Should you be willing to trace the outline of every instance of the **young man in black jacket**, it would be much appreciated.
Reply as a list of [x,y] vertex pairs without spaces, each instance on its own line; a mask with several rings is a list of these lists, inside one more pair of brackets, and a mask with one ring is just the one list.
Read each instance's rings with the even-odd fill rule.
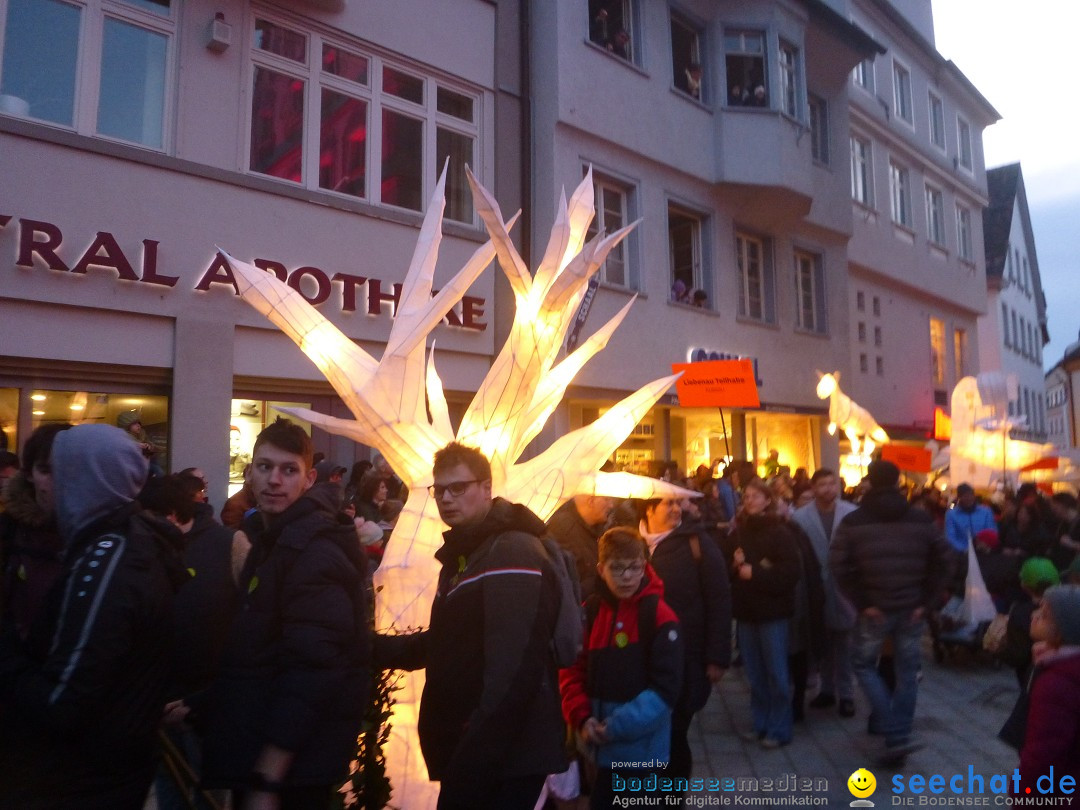
[[362,553],[351,521],[339,519],[328,496],[310,491],[315,479],[310,438],[300,427],[281,418],[261,432],[255,442],[250,478],[259,510],[245,521],[244,530],[253,543],[239,581],[243,603],[235,616],[225,648],[219,678],[196,709],[205,731],[203,782],[208,787],[226,787],[234,790],[234,806],[247,810],[264,807],[297,810],[325,807],[334,789],[346,780],[349,760],[354,754],[368,690],[370,637],[366,556]]
[[420,706],[418,732],[430,779],[441,782],[438,810],[532,810],[548,773],[562,772],[567,766],[562,747],[564,733],[555,661],[550,646],[560,598],[551,565],[540,539],[546,525],[526,507],[492,496],[491,464],[481,451],[452,442],[435,455],[433,492],[441,518],[450,528],[436,557],[443,564],[427,631],[405,636],[380,636],[376,641],[377,658],[382,665],[410,669],[426,667],[426,682]]
[[24,810],[71,807],[83,810],[142,810],[156,766],[156,732],[161,716],[171,658],[173,594],[186,577],[179,560],[180,533],[169,524],[142,513],[135,499],[147,475],[148,464],[139,447],[112,425],[80,425],[57,434],[50,454],[58,526],[65,545],[62,572],[25,643],[7,637],[0,648],[0,808]]

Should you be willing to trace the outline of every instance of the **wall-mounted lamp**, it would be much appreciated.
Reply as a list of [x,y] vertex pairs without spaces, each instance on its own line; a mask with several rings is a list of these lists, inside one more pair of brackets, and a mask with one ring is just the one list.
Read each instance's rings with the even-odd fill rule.
[[208,28],[208,37],[207,46],[208,50],[216,53],[220,53],[227,49],[231,44],[232,32],[232,26],[226,23],[223,12],[217,12],[214,19],[210,21]]

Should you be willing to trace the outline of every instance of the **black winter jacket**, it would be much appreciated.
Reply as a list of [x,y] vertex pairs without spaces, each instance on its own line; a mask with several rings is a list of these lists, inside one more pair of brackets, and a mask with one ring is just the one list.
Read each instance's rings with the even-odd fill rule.
[[366,562],[351,521],[339,522],[329,498],[314,490],[299,499],[266,527],[258,512],[246,521],[244,530],[253,543],[241,579],[242,603],[233,621],[222,659],[220,675],[198,710],[205,734],[203,783],[211,787],[247,788],[254,763],[263,747],[270,744],[295,754],[284,783],[295,786],[332,785],[347,777],[347,765],[355,750],[369,685],[370,633]]
[[[795,594],[800,575],[800,561],[797,540],[791,527],[778,517],[759,515],[742,515],[737,520],[735,530],[723,540],[723,546],[731,579],[733,614],[737,621],[759,623],[791,618],[795,611]],[[742,580],[733,564],[733,554],[738,547],[743,550],[745,560],[752,568],[751,580]]]
[[593,527],[586,524],[578,512],[572,499],[559,507],[547,523],[547,532],[574,558],[581,588],[581,594],[583,601],[597,591],[600,579],[597,573],[598,553],[598,539],[604,526]]
[[544,523],[525,507],[496,497],[487,516],[478,526],[454,528],[444,533],[444,545],[434,554],[442,566],[428,630],[413,635],[377,638],[376,651],[380,663],[396,668],[415,669],[426,666],[426,682],[420,706],[418,733],[430,778],[441,782],[441,796],[466,804],[479,786],[507,778],[560,772],[568,766],[563,753],[564,726],[561,716],[557,671],[550,644],[560,597],[551,564],[538,537],[546,532]]
[[[717,547],[703,526],[683,523],[658,543],[652,553],[651,564],[663,582],[665,600],[675,612],[682,627],[685,654],[684,689],[679,702],[692,712],[698,711],[707,701],[711,688],[705,669],[709,663],[725,669],[730,666],[732,605],[729,583],[723,559]],[[696,561],[690,539],[697,536],[701,559]]]
[[67,548],[63,572],[25,646],[15,646],[9,638],[0,656],[0,808],[70,808],[111,810],[132,806],[115,797],[132,793],[126,786],[143,781],[141,803],[152,779],[156,752],[155,732],[160,721],[171,658],[173,594],[186,576],[179,560],[180,534],[174,527],[147,514],[131,502],[80,531]]
[[858,509],[846,516],[837,527],[830,550],[829,564],[838,587],[860,612],[871,606],[887,612],[935,608],[951,574],[953,556],[942,532],[925,512],[912,508],[897,488],[873,489],[865,495]]

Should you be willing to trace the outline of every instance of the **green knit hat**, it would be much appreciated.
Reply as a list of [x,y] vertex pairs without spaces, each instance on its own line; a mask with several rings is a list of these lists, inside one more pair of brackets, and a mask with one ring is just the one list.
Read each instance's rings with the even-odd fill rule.
[[1020,570],[1020,582],[1027,589],[1043,589],[1060,583],[1060,577],[1056,567],[1051,560],[1043,557],[1033,557],[1025,561]]

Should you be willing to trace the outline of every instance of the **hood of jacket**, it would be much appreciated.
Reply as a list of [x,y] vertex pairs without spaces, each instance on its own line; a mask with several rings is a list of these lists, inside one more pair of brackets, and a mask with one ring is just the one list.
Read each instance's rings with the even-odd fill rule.
[[62,535],[68,542],[84,528],[121,507],[135,500],[147,477],[148,465],[138,444],[131,441],[123,431],[110,425],[86,424],[58,433],[54,441],[52,452],[53,483],[58,525]]
[[452,528],[444,533],[444,546],[436,552],[436,558],[443,562],[461,554],[468,556],[485,540],[489,537],[511,531],[519,531],[539,537],[547,533],[546,524],[536,515],[524,505],[510,502],[500,497],[495,497],[487,516],[478,524]]
[[910,506],[907,500],[898,488],[882,488],[880,489],[871,489],[862,499],[859,504],[859,508],[864,511],[877,522],[893,522],[902,518],[908,511]]
[[20,524],[34,528],[39,528],[47,525],[52,522],[52,516],[43,509],[37,502],[33,484],[20,469],[9,479],[4,488],[3,494],[5,514]]

